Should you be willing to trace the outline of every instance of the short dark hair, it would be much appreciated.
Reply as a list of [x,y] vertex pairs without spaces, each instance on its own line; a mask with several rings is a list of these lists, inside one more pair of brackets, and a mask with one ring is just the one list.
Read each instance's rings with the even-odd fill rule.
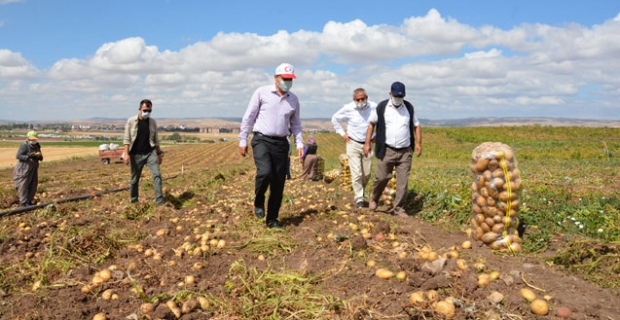
[[145,99],[140,102],[139,109],[141,108],[144,103],[145,105],[146,103],[147,107],[152,108],[152,103],[149,99]]

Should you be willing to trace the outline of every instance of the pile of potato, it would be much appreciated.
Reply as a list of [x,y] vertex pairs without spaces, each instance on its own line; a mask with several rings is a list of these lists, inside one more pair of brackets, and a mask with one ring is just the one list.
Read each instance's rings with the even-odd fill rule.
[[395,196],[396,190],[396,171],[394,170],[393,169],[392,176],[386,187],[385,187],[381,196],[381,199],[385,205],[389,207],[393,204]]
[[324,176],[323,181],[327,182],[325,183],[330,183],[340,177],[341,171],[340,169],[333,169],[323,173]]
[[342,154],[339,156],[340,170],[341,185],[342,189],[349,191],[352,191],[352,185],[350,168],[348,162],[348,158],[346,154]]
[[324,176],[324,160],[321,156],[317,156],[317,164],[315,170],[315,175],[319,180],[323,180]]
[[473,149],[470,168],[474,174],[474,180],[471,186],[472,194],[472,233],[474,238],[481,241],[495,250],[506,249],[512,252],[519,252],[521,248],[521,241],[517,229],[519,222],[518,208],[519,204],[519,195],[521,188],[521,182],[520,173],[517,167],[517,161],[510,146],[498,142],[486,142]]

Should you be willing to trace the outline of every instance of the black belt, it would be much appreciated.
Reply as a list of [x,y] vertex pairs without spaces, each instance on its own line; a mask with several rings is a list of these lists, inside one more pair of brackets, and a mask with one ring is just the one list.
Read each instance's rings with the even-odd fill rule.
[[254,135],[256,135],[264,137],[271,139],[278,140],[282,140],[286,141],[287,139],[287,137],[283,136],[275,136],[265,135],[259,132],[253,132]]
[[350,140],[355,142],[359,144],[365,144],[365,142],[361,141],[359,141],[349,138]]
[[388,145],[386,145],[386,147],[394,151],[395,151],[399,152],[408,150],[411,147],[395,148]]

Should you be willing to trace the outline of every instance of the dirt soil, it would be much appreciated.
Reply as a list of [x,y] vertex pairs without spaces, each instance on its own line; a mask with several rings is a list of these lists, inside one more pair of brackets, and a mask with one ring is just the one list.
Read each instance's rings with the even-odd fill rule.
[[[443,319],[430,305],[413,306],[409,296],[416,291],[437,290],[440,299],[449,298],[456,306],[455,319],[561,319],[555,316],[561,306],[571,310],[570,319],[620,320],[619,290],[602,288],[550,266],[541,256],[513,255],[494,252],[488,248],[475,243],[471,249],[462,249],[461,244],[468,239],[464,232],[445,230],[422,221],[413,214],[410,218],[395,217],[384,212],[385,206],[376,212],[354,208],[352,194],[335,183],[288,180],[280,218],[286,231],[269,230],[252,213],[254,171],[251,169],[222,176],[211,175],[207,187],[190,190],[188,186],[168,191],[167,198],[172,206],[152,208],[148,200],[132,206],[111,195],[91,200],[77,207],[59,206],[53,214],[39,212],[2,218],[2,224],[14,226],[15,233],[0,239],[0,264],[5,269],[0,275],[0,319],[93,319],[96,313],[104,313],[108,319],[177,319],[164,302],[173,298],[180,303],[191,293],[199,293],[210,299],[212,305],[204,310],[197,308],[182,315],[180,319],[309,319],[314,317],[270,310],[263,313],[232,313],[236,304],[250,293],[231,288],[237,279],[231,267],[241,260],[248,270],[292,270],[300,276],[315,277],[314,285],[321,295],[334,297],[341,307],[326,305],[327,312],[316,317],[323,319]],[[456,267],[456,258],[447,258],[444,266],[434,270],[416,254],[425,246],[441,255],[454,249],[469,267],[465,271]],[[535,316],[519,292],[528,287],[541,299],[548,295],[548,316]],[[26,275],[25,263],[42,272],[54,266],[63,271],[41,279]],[[405,280],[379,278],[374,274],[378,267],[407,273]],[[499,271],[499,278],[482,287],[478,285],[478,274]],[[205,230],[210,234],[209,249],[194,255]],[[60,267],[63,257],[100,256],[98,262],[85,258]],[[62,248],[54,244],[61,233],[72,229],[73,235]],[[279,245],[264,250],[251,244],[266,240],[276,241]],[[124,241],[130,235],[115,233],[122,227],[140,235],[136,241]],[[145,301],[153,302],[160,297],[152,312],[141,308]],[[491,302],[488,297],[496,291],[504,295],[500,302]],[[103,270],[109,270],[109,280],[94,279]],[[357,230],[366,228],[372,237],[366,240]],[[106,301],[104,293],[109,289],[118,296]],[[473,267],[476,261],[485,264],[480,271]],[[366,265],[369,259],[377,262],[373,268]],[[218,247],[218,240],[225,240],[227,244]],[[185,243],[190,243],[190,250],[183,250]],[[564,246],[559,239],[555,247]],[[128,219],[133,214],[139,218]]]

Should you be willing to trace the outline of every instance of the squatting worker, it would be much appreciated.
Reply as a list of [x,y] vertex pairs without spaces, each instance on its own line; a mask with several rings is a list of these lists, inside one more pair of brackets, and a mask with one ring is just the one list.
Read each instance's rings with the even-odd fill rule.
[[160,170],[160,164],[162,163],[163,153],[160,148],[160,141],[158,137],[157,124],[155,120],[150,117],[152,110],[152,102],[146,98],[140,102],[139,113],[135,116],[129,118],[126,123],[124,137],[124,154],[127,155],[124,159],[125,164],[131,167],[130,195],[132,204],[138,202],[139,190],[139,182],[143,168],[146,165],[151,173],[152,179],[154,186],[156,199],[155,203],[162,206],[165,202],[162,192],[162,180]]
[[[336,132],[342,136],[346,144],[346,153],[351,174],[351,181],[354,194],[354,200],[358,209],[364,206],[364,191],[369,180],[372,164],[372,151],[366,156],[363,149],[366,139],[366,135],[369,123],[370,115],[375,112],[376,107],[376,103],[368,100],[368,96],[364,88],[358,88],[353,91],[353,101],[345,105],[333,115],[331,121]],[[346,123],[346,133],[341,124],[342,122]]]
[[15,188],[17,189],[20,205],[23,207],[34,205],[34,199],[38,185],[38,174],[39,162],[43,160],[43,156],[41,152],[41,147],[38,141],[38,135],[36,131],[29,131],[25,142],[21,144],[17,152],[16,157],[18,161],[14,169],[13,179]]
[[405,95],[405,85],[400,82],[395,82],[391,85],[390,98],[379,103],[375,112],[371,115],[366,135],[366,141],[364,147],[364,154],[369,155],[371,147],[369,141],[376,126],[376,143],[375,154],[378,160],[371,198],[369,204],[369,209],[376,210],[378,200],[390,179],[394,167],[396,172],[396,189],[393,214],[402,217],[409,216],[404,209],[406,202],[408,183],[412,159],[413,145],[418,158],[422,152],[422,144],[421,126],[414,112],[413,105],[404,99]]
[[239,153],[245,157],[248,149],[248,136],[251,130],[254,134],[251,143],[256,169],[254,211],[256,216],[261,220],[265,215],[265,192],[270,187],[270,195],[268,201],[266,223],[269,228],[283,228],[278,219],[286,177],[288,150],[287,136],[292,132],[295,138],[299,161],[301,161],[303,154],[303,140],[298,97],[289,91],[295,78],[294,67],[286,62],[276,68],[274,78],[275,84],[264,86],[257,89],[251,98],[241,124],[239,138]]

